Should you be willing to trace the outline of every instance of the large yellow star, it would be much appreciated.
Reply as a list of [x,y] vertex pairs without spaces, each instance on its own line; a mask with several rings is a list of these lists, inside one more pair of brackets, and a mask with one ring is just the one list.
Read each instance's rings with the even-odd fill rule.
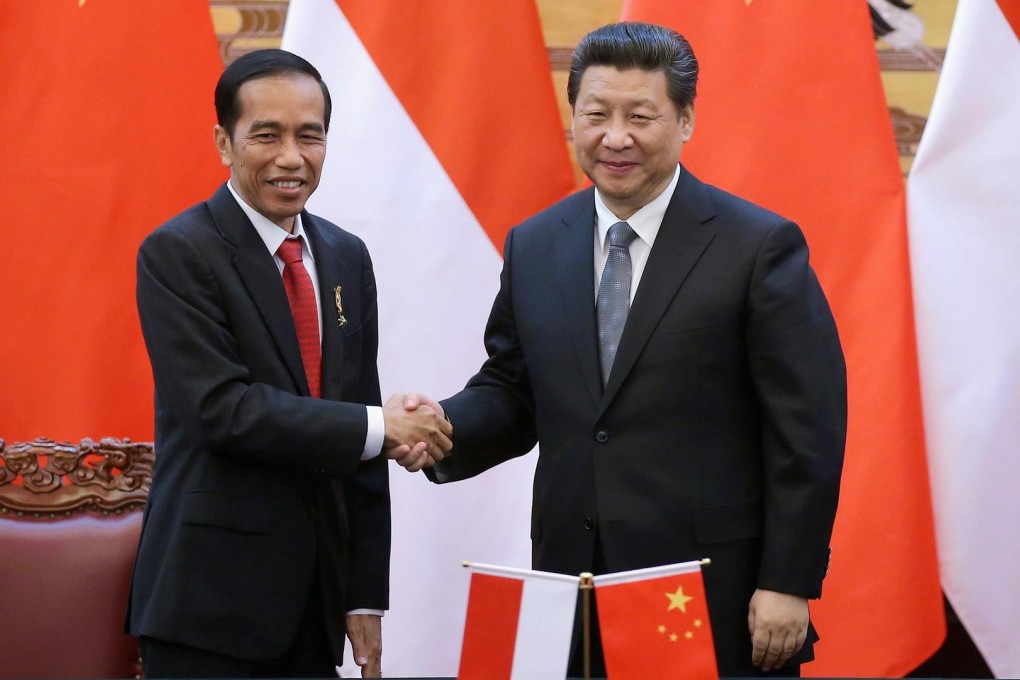
[[675,593],[665,593],[666,597],[670,600],[670,604],[667,610],[679,609],[681,612],[686,613],[686,603],[695,598],[684,594],[682,586],[679,586]]

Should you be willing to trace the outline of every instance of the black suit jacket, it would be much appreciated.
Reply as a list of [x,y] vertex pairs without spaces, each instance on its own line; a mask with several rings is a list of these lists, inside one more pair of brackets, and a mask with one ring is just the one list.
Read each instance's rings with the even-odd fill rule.
[[[287,297],[273,257],[225,185],[208,200],[178,215],[146,238],[138,254],[137,303],[156,386],[156,461],[133,580],[128,617],[128,631],[253,660],[278,657],[293,640],[304,607],[318,575],[335,654],[342,653],[345,612],[353,608],[387,608],[390,524],[386,459],[360,460],[368,426],[364,404],[379,405],[376,290],[369,253],[358,238],[306,212],[301,215],[314,255],[322,298],[323,320],[322,399],[310,398]],[[333,288],[342,285],[345,326],[338,325]]]
[[[597,534],[609,572],[704,558],[713,560],[704,573],[721,673],[752,676],[746,606],[755,588],[763,588],[813,598],[820,596],[839,488],[846,428],[845,366],[833,318],[811,267],[802,232],[790,221],[702,183],[683,169],[637,289],[607,386],[601,387],[594,304],[593,226],[595,222],[593,188],[573,195],[513,229],[506,240],[501,286],[486,329],[487,362],[462,392],[442,403],[455,427],[454,450],[430,477],[443,482],[466,478],[539,445],[532,522],[533,562],[536,569],[575,574],[592,569]],[[811,659],[813,632],[797,661]]]

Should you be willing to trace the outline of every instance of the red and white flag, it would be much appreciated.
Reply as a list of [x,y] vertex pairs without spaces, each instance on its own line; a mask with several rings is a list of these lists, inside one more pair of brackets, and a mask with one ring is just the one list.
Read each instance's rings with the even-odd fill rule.
[[595,576],[594,580],[600,630],[607,673],[612,680],[638,680],[680,678],[691,680],[716,680],[718,675],[711,627],[700,562],[683,563]]
[[908,187],[909,223],[922,388],[943,590],[996,677],[1020,678],[1020,541],[1016,540],[1015,520],[1020,516],[1020,497],[1015,490],[1020,476],[1020,301],[1020,180],[1020,0],[960,0],[932,108],[911,172]]
[[208,197],[226,177],[211,137],[216,120],[211,96],[222,66],[207,0],[111,2],[107,0],[80,0],[76,2],[0,2],[0,129],[8,178],[0,186],[4,218],[0,230],[6,256],[0,271],[0,381],[0,437],[10,442],[46,438],[69,441],[110,436],[150,441],[153,436],[153,384],[134,303],[135,255],[143,237],[177,212]]
[[558,574],[472,563],[470,586],[460,662],[457,680],[563,680],[568,664],[580,578]]
[[821,639],[815,648],[816,660],[802,668],[805,675],[832,677],[898,677],[913,671],[941,645],[945,629],[921,411],[905,213],[905,193],[866,2],[805,2],[801,0],[686,0],[625,0],[623,17],[670,25],[689,39],[701,65],[694,136],[683,152],[683,162],[701,178],[786,216],[801,225],[811,249],[811,259],[835,315],[847,363],[849,410],[847,447],[838,511],[832,539],[832,560],[821,599],[810,606]]
[[[498,287],[503,241],[508,228],[566,195],[575,185],[534,0],[503,0],[497,5],[449,0],[291,0],[281,46],[306,58],[320,70],[332,93],[333,111],[322,181],[308,208],[364,238],[370,250],[378,282],[380,330],[379,364],[384,400],[391,392],[417,390],[439,399],[458,392],[484,361],[483,329]],[[393,524],[391,607],[385,618],[385,673],[400,676],[452,676],[456,670],[467,587],[460,561],[468,553],[487,563],[530,566],[530,510],[534,455],[504,464],[471,482],[435,487],[422,477],[395,470],[391,477]]]

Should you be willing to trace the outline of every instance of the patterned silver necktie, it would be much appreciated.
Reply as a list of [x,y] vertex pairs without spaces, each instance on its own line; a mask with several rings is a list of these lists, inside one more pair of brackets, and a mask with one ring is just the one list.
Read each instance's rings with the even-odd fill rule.
[[619,222],[610,227],[608,234],[610,245],[608,257],[600,282],[596,306],[600,359],[603,387],[607,382],[629,311],[632,270],[629,245],[637,235],[626,222]]

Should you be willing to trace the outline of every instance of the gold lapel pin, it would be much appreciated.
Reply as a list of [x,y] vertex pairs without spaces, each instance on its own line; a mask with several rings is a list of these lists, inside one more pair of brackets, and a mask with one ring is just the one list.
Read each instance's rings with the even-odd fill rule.
[[341,286],[335,286],[335,300],[336,310],[338,315],[337,319],[339,327],[346,325],[347,321],[343,313],[342,290]]

